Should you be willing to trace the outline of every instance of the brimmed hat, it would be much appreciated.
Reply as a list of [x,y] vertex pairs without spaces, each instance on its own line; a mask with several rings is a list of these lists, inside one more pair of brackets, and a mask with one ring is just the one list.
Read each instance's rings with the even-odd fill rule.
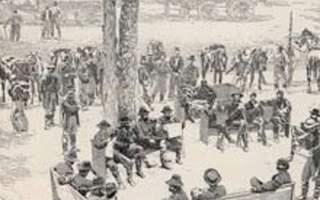
[[210,168],[206,170],[204,174],[204,179],[208,185],[214,185],[218,184],[221,180],[221,176],[218,171],[212,168]]
[[232,92],[231,97],[238,96],[241,98],[243,97],[243,94],[239,92],[235,92],[237,93],[233,93]]
[[93,178],[91,190],[103,188],[105,188],[105,180],[101,177],[96,177],[94,180]]
[[320,113],[319,109],[314,108],[314,110],[313,108],[310,112],[311,115],[314,115],[320,117]]
[[116,184],[112,182],[113,183],[107,183],[106,186],[106,196],[108,196],[116,193],[117,192],[117,188]]
[[144,107],[140,107],[139,111],[139,115],[145,114],[151,112],[146,108]]
[[171,112],[174,110],[169,106],[164,106],[161,112],[163,113],[167,112]]
[[257,97],[257,94],[254,92],[253,91],[250,95],[250,97],[255,96],[253,97]]
[[170,185],[168,186],[173,186],[182,187],[183,185],[183,183],[181,179],[181,176],[177,174],[174,174],[167,182],[166,180],[166,184]]
[[285,93],[281,90],[278,90],[276,93],[276,95],[279,95],[283,96],[284,94]]
[[64,156],[64,160],[66,161],[73,162],[77,162],[80,160],[78,160],[76,152],[72,151],[67,152]]
[[194,61],[196,60],[194,55],[192,55],[188,57],[187,60]]
[[96,125],[100,128],[109,127],[112,126],[105,120],[101,120],[103,121],[101,121]]
[[90,171],[92,169],[91,162],[89,161],[85,161],[81,162],[78,166],[79,171]]
[[288,170],[290,166],[289,167],[289,162],[287,160],[283,159],[279,159],[277,162],[277,169],[282,170]]

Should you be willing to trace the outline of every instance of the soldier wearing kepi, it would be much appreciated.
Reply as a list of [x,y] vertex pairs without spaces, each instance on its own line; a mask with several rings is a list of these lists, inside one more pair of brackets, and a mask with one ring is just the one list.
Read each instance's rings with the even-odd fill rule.
[[62,118],[63,130],[67,137],[66,137],[68,141],[67,146],[70,141],[70,145],[72,150],[76,150],[76,135],[78,130],[78,126],[80,126],[79,115],[79,110],[80,108],[75,98],[75,91],[73,86],[69,86],[68,88],[69,90],[67,95],[65,99],[61,102]]
[[48,73],[43,76],[40,82],[40,91],[42,96],[43,102],[43,107],[45,110],[45,130],[54,125],[54,116],[56,108],[58,104],[58,98],[59,86],[60,86],[59,82],[59,78],[55,75],[54,70],[54,66],[52,65],[48,65],[47,67]]
[[178,86],[178,80],[183,69],[184,63],[183,58],[180,54],[180,49],[181,48],[175,47],[175,55],[171,57],[169,61],[171,76],[170,76],[169,95],[169,99],[173,99],[175,95],[175,92]]
[[169,124],[173,123],[177,123],[180,121],[176,119],[175,119],[172,114],[173,111],[170,106],[164,106],[162,110],[163,115],[158,119],[158,123],[160,126],[158,132],[160,132],[166,136],[166,139],[164,145],[164,152],[167,148],[171,149],[170,148],[176,153],[176,163],[178,164],[182,164],[181,158],[182,154],[182,143],[181,138],[180,136],[172,138],[169,138],[167,128],[166,130],[166,125]]
[[183,183],[181,179],[181,176],[177,174],[174,174],[166,183],[169,187],[169,192],[170,190],[171,194],[168,198],[163,199],[166,200],[188,200],[188,198],[185,192],[182,187],[183,187]]
[[243,144],[243,149],[246,153],[248,150],[248,139],[247,126],[247,122],[244,104],[243,104],[241,99],[243,96],[243,94],[241,93],[233,93],[232,96],[232,101],[228,109],[228,118],[226,121],[226,125],[228,126],[232,125],[232,122],[237,121],[241,122],[240,123],[240,126],[238,130],[237,141],[238,146],[240,146],[242,140]]
[[213,200],[218,199],[226,195],[226,189],[223,185],[219,185],[219,184],[221,181],[221,176],[217,170],[212,168],[210,168],[206,170],[204,174],[204,178],[205,182],[209,185],[209,188],[204,190],[203,193],[198,196],[198,198],[194,198],[193,200]]
[[279,131],[281,126],[285,127],[284,128],[286,138],[287,137],[289,137],[290,128],[291,110],[292,109],[290,101],[284,97],[284,92],[280,90],[276,93],[277,98],[275,100],[271,100],[271,101],[267,103],[271,103],[273,107],[273,112],[272,117],[270,121],[271,121],[273,125],[273,129],[274,137],[275,142],[279,142]]
[[143,147],[145,151],[149,149],[156,149],[156,150],[160,149],[160,157],[161,167],[165,168],[166,169],[171,169],[171,166],[169,166],[170,160],[168,160],[166,152],[166,148],[165,142],[166,136],[162,134],[157,134],[156,131],[156,121],[149,118],[149,111],[145,107],[141,107],[139,110],[139,115],[140,117],[135,127],[134,126],[134,131],[136,138],[136,143],[137,143]]
[[278,170],[278,173],[272,176],[271,180],[265,183],[255,177],[252,178],[250,182],[252,188],[251,191],[255,193],[260,193],[264,192],[275,191],[283,185],[291,183],[291,177],[287,170],[289,169],[289,164],[286,160],[282,159],[280,159],[277,161],[277,165],[276,169]]
[[307,144],[306,148],[310,154],[304,166],[302,173],[302,193],[300,197],[299,196],[299,200],[306,200],[309,188],[309,182],[312,177],[314,177],[315,185],[314,193],[313,195],[313,199],[316,200],[319,198],[320,192],[320,176],[319,172],[320,166],[320,133],[319,129],[320,127],[320,123],[318,119],[320,115],[320,111],[317,109],[313,109],[310,114],[310,116],[306,121],[301,124],[301,129],[306,133],[306,137],[302,136],[301,138],[305,138],[307,137],[309,141]]
[[184,69],[182,74],[184,82],[187,84],[189,84],[194,87],[198,84],[197,83],[199,76],[199,72],[198,68],[194,65],[195,60],[196,60],[194,55],[191,55],[188,59],[189,63],[185,69]]
[[115,130],[116,138],[117,136],[115,143],[115,150],[119,152],[123,157],[116,156],[116,160],[122,163],[126,169],[127,173],[127,180],[130,185],[135,186],[135,183],[133,179],[133,165],[130,160],[132,160],[135,162],[136,172],[139,177],[144,178],[145,176],[143,172],[142,171],[142,163],[144,158],[144,154],[143,149],[142,147],[134,143],[134,133],[132,129],[131,120],[127,113],[121,113],[119,120],[120,126]]

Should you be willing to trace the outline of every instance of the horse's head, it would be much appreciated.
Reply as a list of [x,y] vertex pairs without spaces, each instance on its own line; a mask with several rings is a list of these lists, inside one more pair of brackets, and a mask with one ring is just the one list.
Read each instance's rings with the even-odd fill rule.
[[308,48],[310,48],[310,47],[318,44],[319,40],[319,39],[314,33],[307,29],[304,29],[301,33],[297,38],[295,41],[295,45],[296,44],[301,48],[305,46]]

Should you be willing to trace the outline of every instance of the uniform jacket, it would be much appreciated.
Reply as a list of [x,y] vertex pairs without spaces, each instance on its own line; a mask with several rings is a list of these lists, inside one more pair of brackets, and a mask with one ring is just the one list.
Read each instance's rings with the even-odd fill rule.
[[180,73],[182,71],[184,64],[184,62],[182,56],[172,56],[169,61],[170,68],[173,73]]
[[220,198],[226,195],[226,190],[224,186],[220,185],[215,188],[210,188],[208,189],[195,200],[215,200]]
[[262,184],[261,186],[256,189],[256,192],[261,192],[274,191],[281,187],[282,185],[287,184],[291,182],[291,178],[290,174],[286,171],[280,171],[280,172],[276,174],[272,177],[270,181],[267,182]]
[[154,139],[155,133],[155,122],[149,119],[146,121],[139,119],[134,128],[134,132],[136,137],[136,140],[140,142],[141,141],[152,139]]
[[124,127],[119,126],[115,131],[116,138],[115,145],[116,147],[121,148],[128,148],[133,142],[134,144],[135,137],[134,133],[132,129],[132,128],[127,129]]
[[[307,133],[311,134],[305,139],[307,140],[305,148],[309,150],[312,149],[313,157],[315,159],[320,159],[320,146],[319,133],[320,135],[319,126],[320,122],[319,121],[312,118],[308,118],[306,121],[301,124],[301,129]],[[306,125],[307,124],[309,125]],[[315,126],[312,126],[313,125]]]
[[52,18],[52,11],[50,9],[46,10],[48,9],[44,10],[41,14],[41,20],[44,21],[50,21]]
[[81,194],[84,196],[86,196],[87,193],[90,189],[92,185],[92,181],[89,180],[84,177],[79,175],[78,173],[77,175],[75,175],[72,179],[70,183],[71,186],[75,189]]
[[10,25],[15,26],[20,26],[23,20],[22,19],[21,15],[19,14],[14,14],[6,21],[5,26],[5,27],[10,24]]
[[282,119],[288,122],[290,121],[290,116],[292,107],[290,101],[286,99],[284,99],[280,101],[276,100],[274,100],[273,105],[273,116],[279,116],[284,118]]
[[239,120],[246,119],[245,109],[244,104],[240,101],[236,102],[238,101],[232,101],[230,105],[229,104],[228,114],[229,118],[231,118],[233,120]]
[[251,122],[258,117],[263,117],[264,113],[264,110],[262,106],[259,101],[253,101],[252,100],[248,101],[245,105],[245,107],[248,119],[246,119],[250,122]]
[[[67,97],[67,98],[62,101],[61,105],[62,113],[62,117],[64,122],[63,123],[65,129],[69,129],[71,125],[72,126],[76,125],[78,126],[80,125],[79,114],[79,110],[80,108],[77,103],[74,99],[71,99]],[[74,120],[71,120],[71,117],[75,117],[76,119],[76,124],[72,124],[70,123]]]
[[41,79],[40,86],[42,94],[44,92],[57,93],[59,90],[59,80],[58,76],[52,73],[48,73],[44,75],[45,76]]
[[275,70],[274,68],[275,73],[282,73],[286,70],[286,66],[288,63],[288,59],[286,54],[282,53],[278,53],[275,58]]
[[143,85],[149,85],[150,83],[150,76],[148,71],[146,67],[147,66],[142,65],[139,65],[138,69],[138,73],[139,83]]

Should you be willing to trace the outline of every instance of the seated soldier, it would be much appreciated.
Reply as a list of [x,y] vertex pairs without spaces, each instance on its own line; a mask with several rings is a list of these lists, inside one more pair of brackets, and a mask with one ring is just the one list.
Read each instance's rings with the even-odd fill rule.
[[207,115],[208,119],[208,129],[209,131],[218,130],[219,138],[218,137],[217,148],[222,151],[224,150],[223,142],[225,137],[227,139],[229,143],[234,143],[234,141],[231,137],[227,130],[225,125],[223,124],[219,124],[217,121],[217,104],[215,100],[213,98],[212,100],[208,100],[208,106],[206,110],[204,110],[204,113]]
[[212,168],[208,169],[207,169],[204,174],[204,178],[205,182],[209,185],[209,188],[207,189],[199,189],[197,188],[192,191],[192,200],[213,200],[218,199],[224,196],[226,196],[226,189],[223,185],[219,185],[220,181],[221,181],[221,177],[218,171]]
[[270,181],[266,182],[265,183],[259,180],[258,178],[254,177],[251,179],[250,183],[252,187],[251,191],[255,193],[259,193],[271,191],[275,191],[283,185],[290,183],[291,183],[291,177],[287,170],[289,169],[289,164],[286,160],[282,159],[279,159],[277,162],[277,167],[278,173],[273,176]]
[[232,101],[228,109],[228,118],[226,121],[226,125],[228,126],[232,126],[234,122],[240,122],[238,132],[237,139],[237,143],[239,147],[242,139],[243,145],[243,149],[246,153],[248,150],[248,142],[247,123],[246,116],[244,106],[241,100],[241,99],[243,96],[243,94],[241,93],[234,93],[230,96],[232,96]]
[[75,175],[72,179],[70,183],[70,185],[82,195],[85,196],[89,191],[92,186],[92,181],[87,178],[89,173],[92,169],[91,164],[89,161],[84,161],[80,163],[78,167],[78,174]]
[[77,155],[76,152],[72,151],[70,151],[65,154],[64,159],[66,161],[57,164],[53,169],[59,176],[59,180],[58,178],[59,184],[65,184],[69,183],[71,179],[74,174],[73,165],[74,163],[80,161],[77,159]]
[[149,117],[149,112],[146,108],[142,107],[139,110],[139,115],[140,117],[137,123],[134,128],[134,130],[136,138],[136,143],[137,143],[143,147],[145,151],[150,149],[155,150],[159,150],[160,148],[160,157],[161,167],[165,168],[166,169],[172,169],[169,165],[170,161],[167,157],[166,154],[165,146],[164,144],[166,137],[165,135],[156,134],[156,121],[151,120]]
[[216,99],[217,97],[216,93],[212,87],[208,86],[208,84],[206,80],[202,80],[201,83],[200,87],[197,87],[196,90],[196,96],[194,98],[198,100],[205,100],[207,101]]
[[247,115],[247,122],[258,126],[258,141],[262,141],[263,145],[266,146],[267,144],[267,140],[265,130],[265,125],[264,112],[263,108],[260,103],[256,100],[257,96],[257,94],[256,93],[252,93],[251,95],[250,93],[250,99],[245,105],[245,107]]
[[172,112],[173,111],[170,106],[165,106],[162,110],[163,115],[158,119],[158,123],[160,126],[160,130],[156,130],[162,135],[164,135],[166,136],[166,140],[164,144],[164,152],[167,148],[171,148],[176,154],[176,163],[178,164],[182,164],[181,157],[182,152],[182,148],[181,137],[179,137],[169,138],[165,125],[173,123],[177,123],[180,121],[173,117]]
[[102,177],[98,177],[94,179],[93,179],[92,183],[92,187],[90,188],[90,192],[88,192],[87,196],[87,200],[103,200],[107,199],[105,197],[105,181]]

